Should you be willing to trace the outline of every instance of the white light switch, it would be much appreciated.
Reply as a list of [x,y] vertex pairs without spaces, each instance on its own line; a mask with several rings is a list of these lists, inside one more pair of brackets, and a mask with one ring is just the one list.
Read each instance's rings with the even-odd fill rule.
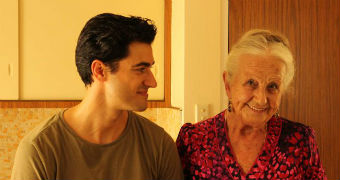
[[209,118],[210,113],[209,112],[209,104],[195,104],[195,122],[199,122],[208,118]]

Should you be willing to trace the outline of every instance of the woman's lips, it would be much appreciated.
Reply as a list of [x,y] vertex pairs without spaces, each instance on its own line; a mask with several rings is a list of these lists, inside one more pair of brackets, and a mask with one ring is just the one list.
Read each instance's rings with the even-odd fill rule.
[[266,110],[268,108],[260,108],[252,106],[248,104],[247,104],[249,108],[256,112],[262,112]]

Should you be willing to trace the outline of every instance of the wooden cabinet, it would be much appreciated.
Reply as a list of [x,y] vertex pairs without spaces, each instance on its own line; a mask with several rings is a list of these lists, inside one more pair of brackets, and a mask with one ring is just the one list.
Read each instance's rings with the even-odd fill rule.
[[18,0],[9,0],[7,1],[0,1],[0,62],[0,80],[1,84],[0,89],[0,99],[10,99],[15,100],[19,98],[18,79],[18,55],[19,57],[18,50]]

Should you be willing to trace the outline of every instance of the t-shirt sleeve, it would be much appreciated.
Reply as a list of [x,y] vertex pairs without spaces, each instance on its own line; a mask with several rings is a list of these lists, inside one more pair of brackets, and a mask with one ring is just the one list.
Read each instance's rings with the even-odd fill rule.
[[181,165],[176,146],[172,138],[165,132],[164,133],[164,137],[162,141],[161,156],[160,160],[161,160],[160,164],[159,177],[158,179],[167,180],[182,180],[183,178],[183,173]]
[[309,159],[306,159],[306,161],[307,167],[305,177],[307,179],[320,179],[326,180],[327,178],[325,174],[325,172],[322,166],[322,165],[318,151],[318,150],[315,139],[315,134],[313,129],[309,128],[307,128],[308,141],[309,145]]
[[38,180],[47,179],[45,168],[44,161],[41,155],[34,144],[23,140],[19,145],[15,156],[14,165],[12,171],[11,179],[14,180]]

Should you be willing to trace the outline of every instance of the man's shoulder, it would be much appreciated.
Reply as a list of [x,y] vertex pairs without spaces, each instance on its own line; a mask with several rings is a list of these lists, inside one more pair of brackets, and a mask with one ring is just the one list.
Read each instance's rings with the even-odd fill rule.
[[144,149],[142,152],[142,156],[146,157],[145,159],[151,160],[151,164],[154,164],[154,170],[156,170],[155,174],[156,174],[154,179],[183,179],[182,169],[176,146],[173,140],[169,134],[161,127],[152,121],[142,116],[135,113],[130,113],[134,117],[135,125],[138,135],[134,137],[138,139],[138,144],[141,144]]
[[135,125],[136,123],[137,125],[142,127],[148,130],[153,131],[156,133],[159,132],[159,133],[163,133],[164,131],[164,129],[152,121],[145,117],[134,112],[130,112],[130,114],[135,121]]
[[154,122],[136,113],[132,112],[130,112],[131,118],[134,122],[133,121],[134,126],[134,130],[139,134],[141,134],[144,138],[151,139],[152,142],[158,143],[164,140],[164,138],[167,139],[171,138],[166,131],[162,127],[158,125]]
[[29,132],[27,133],[21,141],[21,144],[27,144],[25,145],[32,144],[36,144],[40,142],[47,137],[50,137],[51,135],[51,134],[55,133],[57,129],[61,129],[58,127],[61,119],[60,118],[60,114],[63,112],[58,112],[48,119],[47,119],[43,121],[35,127]]
[[55,160],[54,151],[50,150],[51,146],[51,142],[56,138],[55,133],[60,133],[60,116],[62,112],[59,112],[48,119],[43,121],[27,134],[24,137],[20,142],[16,151],[16,153],[12,173],[12,179],[48,179],[45,176],[52,168],[55,164]]

